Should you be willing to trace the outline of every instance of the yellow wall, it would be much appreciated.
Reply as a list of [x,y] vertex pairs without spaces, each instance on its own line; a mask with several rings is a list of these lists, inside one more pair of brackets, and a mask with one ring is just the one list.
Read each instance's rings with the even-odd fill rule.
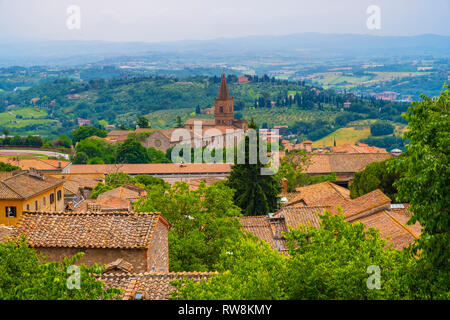
[[[23,211],[27,211],[27,205],[29,205],[29,211],[33,212],[36,211],[48,211],[55,212],[64,211],[64,195],[63,184],[57,187],[46,191],[40,194],[28,199],[24,200],[0,200],[0,224],[9,225],[15,225],[20,218]],[[13,218],[6,218],[6,207],[15,205],[16,209],[17,217]],[[50,205],[50,194],[54,193],[55,201]],[[57,195],[57,191],[61,190],[61,199],[58,200]],[[35,201],[39,202],[38,203],[38,210],[35,210]],[[44,203],[44,197],[45,199],[45,206]]]

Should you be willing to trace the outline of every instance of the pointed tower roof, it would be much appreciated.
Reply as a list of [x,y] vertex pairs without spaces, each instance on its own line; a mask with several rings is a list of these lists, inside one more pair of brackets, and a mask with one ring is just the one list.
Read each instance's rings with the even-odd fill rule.
[[222,76],[220,89],[218,99],[221,100],[225,100],[230,99],[229,90],[228,90],[226,78],[224,73],[223,72]]

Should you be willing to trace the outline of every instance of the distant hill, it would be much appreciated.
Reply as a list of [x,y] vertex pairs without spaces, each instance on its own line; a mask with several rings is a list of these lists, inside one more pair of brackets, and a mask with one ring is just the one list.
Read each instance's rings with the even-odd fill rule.
[[167,59],[175,58],[196,63],[216,61],[231,63],[237,61],[263,57],[274,59],[280,58],[311,59],[323,59],[342,56],[363,57],[422,56],[449,57],[450,49],[450,37],[431,34],[412,36],[379,36],[369,35],[304,33],[300,34],[273,36],[253,36],[238,38],[224,38],[201,41],[185,41],[150,43],[140,42],[71,41],[0,41],[0,66],[23,65],[52,65],[69,66],[101,61],[105,59],[124,57],[146,57],[159,56],[164,53]]

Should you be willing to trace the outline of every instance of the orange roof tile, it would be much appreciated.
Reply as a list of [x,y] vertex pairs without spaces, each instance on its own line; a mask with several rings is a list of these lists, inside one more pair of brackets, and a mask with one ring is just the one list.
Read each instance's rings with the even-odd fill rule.
[[0,157],[0,162],[8,163],[9,164],[20,167],[23,170],[29,170],[30,168],[34,168],[40,171],[46,171],[61,170],[71,163],[69,161],[57,160],[48,159],[34,158],[30,158],[18,159],[14,158]]
[[305,173],[313,174],[342,173],[352,173],[361,171],[369,164],[373,162],[383,161],[393,156],[388,153],[325,153],[323,154],[312,154],[311,157],[309,166],[305,169]]
[[63,184],[64,182],[63,180],[57,179],[50,176],[46,176],[42,175],[42,178],[37,177],[32,175],[28,172],[22,172],[0,181],[0,199],[4,200],[27,199]]
[[373,214],[359,219],[355,221],[361,222],[367,226],[365,227],[374,227],[380,231],[380,237],[384,238],[388,238],[388,243],[393,244],[393,248],[400,249],[407,246],[413,242],[416,237],[400,223],[396,221],[384,210]]
[[288,229],[284,218],[271,218],[267,216],[250,216],[248,217],[243,217],[239,218],[244,230],[247,231],[263,241],[268,242],[272,247],[272,248],[281,252],[287,252],[286,241],[282,233],[288,231]]
[[126,249],[137,248],[148,248],[151,242],[158,221],[162,218],[159,213],[48,213],[40,212],[38,213],[24,213],[17,223],[14,235],[17,237],[21,234],[26,234],[29,246],[36,247],[98,248],[122,248]]
[[210,279],[213,275],[218,274],[213,272],[184,272],[176,273],[172,272],[170,273],[148,273],[132,274],[126,273],[118,274],[110,273],[102,275],[96,278],[105,283],[107,288],[115,288],[123,290],[122,297],[123,300],[130,300],[135,299],[137,293],[142,294],[142,300],[167,300],[170,296],[171,292],[175,290],[170,283],[175,280],[183,280],[206,281]]
[[330,207],[324,206],[312,206],[310,207],[286,207],[281,209],[276,213],[272,216],[275,217],[284,218],[286,222],[287,226],[297,230],[300,225],[308,226],[309,225],[318,228],[320,227],[320,221],[319,217],[317,213],[324,213],[325,210],[330,210]]
[[302,187],[296,188],[296,195],[292,197],[287,206],[332,206],[338,207],[337,206],[341,205],[350,199],[350,193],[348,189],[339,186],[331,182],[327,181],[325,182],[319,183]]
[[214,164],[210,163],[187,163],[182,165],[175,163],[169,163],[167,164],[105,164],[77,165],[72,164],[69,168],[70,173],[74,174],[83,173],[102,173],[106,174],[118,172],[123,172],[134,175],[139,174],[187,174],[226,173],[231,173],[231,165],[227,163],[218,163]]
[[384,194],[381,190],[377,189],[364,195],[360,197],[347,202],[342,205],[343,214],[348,220],[352,220],[358,215],[367,213],[376,209],[388,208],[392,200]]

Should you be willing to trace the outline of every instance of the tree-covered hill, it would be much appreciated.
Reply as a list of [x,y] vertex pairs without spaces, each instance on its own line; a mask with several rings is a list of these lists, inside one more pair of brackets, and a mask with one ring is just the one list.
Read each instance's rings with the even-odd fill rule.
[[[204,117],[198,113],[200,109],[212,106],[219,90],[220,78],[203,76],[189,77],[181,79],[157,76],[114,79],[94,79],[87,81],[60,79],[3,95],[0,99],[0,119],[3,114],[5,121],[0,124],[15,134],[42,134],[53,136],[69,134],[78,127],[77,118],[90,119],[93,126],[112,124],[134,128],[137,117],[145,115],[150,121],[152,127],[172,127],[178,115],[184,120],[191,116]],[[362,119],[379,119],[400,122],[404,121],[400,116],[407,108],[408,104],[366,99],[362,99],[352,94],[340,94],[333,91],[307,85],[302,81],[286,81],[268,77],[249,76],[249,83],[238,83],[236,75],[228,75],[228,82],[231,93],[235,98],[235,117],[246,119],[254,118],[258,126],[265,128],[277,125],[288,125],[290,130],[286,133],[317,140],[345,126],[350,122]],[[28,119],[22,110],[31,110],[30,105],[41,116]],[[346,101],[351,102],[350,108],[343,109]],[[33,122],[33,127],[27,126],[24,121]]]

